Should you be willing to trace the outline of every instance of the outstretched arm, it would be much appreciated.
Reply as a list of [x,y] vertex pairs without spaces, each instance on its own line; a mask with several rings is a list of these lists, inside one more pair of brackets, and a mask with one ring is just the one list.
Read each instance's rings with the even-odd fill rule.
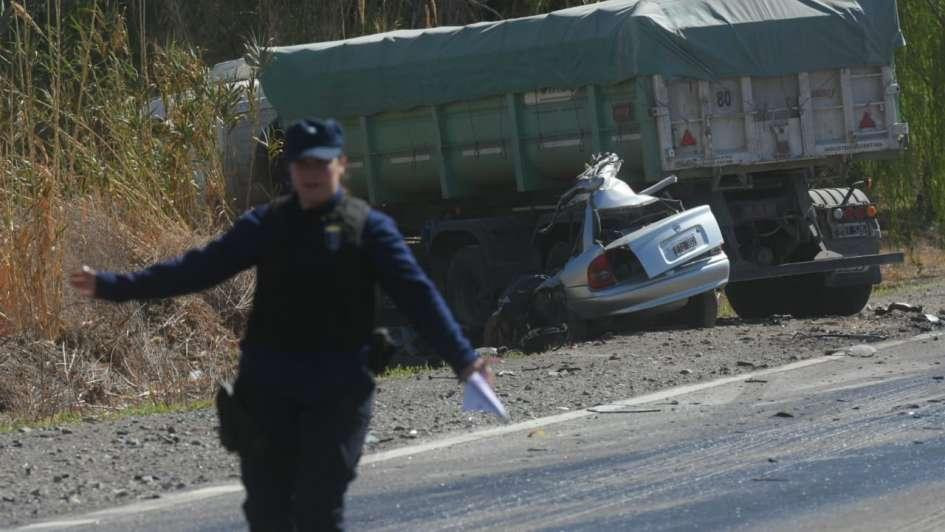
[[476,371],[480,371],[492,382],[485,361],[478,357],[453,317],[445,302],[431,281],[416,261],[393,221],[386,215],[372,209],[364,229],[364,244],[377,270],[380,284],[423,337],[454,370],[463,381]]
[[70,275],[69,282],[81,295],[115,301],[139,300],[170,297],[199,291],[212,287],[255,264],[263,240],[261,219],[266,207],[246,213],[225,233],[201,248],[193,249],[176,258],[155,264],[145,269],[131,273],[97,272],[85,266],[81,270]]

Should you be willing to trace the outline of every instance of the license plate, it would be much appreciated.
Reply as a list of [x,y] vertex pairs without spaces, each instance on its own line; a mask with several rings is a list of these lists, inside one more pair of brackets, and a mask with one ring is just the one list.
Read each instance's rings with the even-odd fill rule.
[[697,247],[698,243],[695,235],[689,235],[688,237],[672,245],[672,250],[677,258],[689,251]]
[[867,237],[871,235],[869,223],[848,223],[846,224],[840,224],[836,225],[833,232],[835,237],[840,238]]

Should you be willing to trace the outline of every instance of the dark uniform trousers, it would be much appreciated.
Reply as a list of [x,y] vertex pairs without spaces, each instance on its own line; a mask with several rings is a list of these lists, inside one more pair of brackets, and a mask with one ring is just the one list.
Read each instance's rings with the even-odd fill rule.
[[252,429],[247,431],[240,453],[241,472],[247,495],[243,508],[252,531],[331,531],[343,529],[343,500],[348,484],[353,480],[365,440],[372,411],[373,392],[361,397],[328,395],[311,402],[284,394],[285,390],[242,374],[237,383],[237,395],[248,410],[252,419]]

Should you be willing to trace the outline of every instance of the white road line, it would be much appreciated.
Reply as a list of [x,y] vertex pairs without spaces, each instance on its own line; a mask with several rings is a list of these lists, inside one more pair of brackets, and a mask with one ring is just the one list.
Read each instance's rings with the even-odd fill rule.
[[[512,433],[524,431],[600,414],[587,410],[580,410],[482,430],[471,433],[448,437],[438,440],[365,455],[359,465],[364,466],[403,457],[407,457],[427,452]],[[16,530],[46,530],[99,524],[102,518],[132,514],[166,508],[231,493],[243,492],[243,486],[238,483],[207,487],[187,492],[162,495],[162,498],[94,512],[81,516],[63,520],[43,522],[22,527]],[[634,406],[666,400],[674,397],[746,380],[781,373],[847,358],[845,355],[826,355],[781,366],[719,379],[707,382],[675,387],[603,405],[595,408],[612,408]],[[925,333],[920,335],[900,340],[891,340],[870,345],[879,351],[944,336],[945,333]]]

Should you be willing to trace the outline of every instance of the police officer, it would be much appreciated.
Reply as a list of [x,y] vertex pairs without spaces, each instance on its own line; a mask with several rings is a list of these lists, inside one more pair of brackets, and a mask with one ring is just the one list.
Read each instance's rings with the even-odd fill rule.
[[181,256],[132,273],[97,272],[86,267],[70,276],[70,283],[83,295],[114,301],[143,300],[173,296],[205,290],[252,266],[257,270],[253,305],[242,345],[235,397],[246,409],[251,427],[239,445],[242,478],[248,494],[243,508],[252,530],[341,530],[343,496],[359,461],[371,414],[374,383],[366,364],[373,325],[375,282],[380,285],[463,381],[477,370],[490,378],[484,359],[478,358],[431,281],[418,265],[392,220],[349,194],[339,185],[347,164],[341,127],[333,120],[306,119],[291,125],[286,132],[285,156],[288,161],[293,193],[245,213],[228,231],[202,248],[190,250]]

